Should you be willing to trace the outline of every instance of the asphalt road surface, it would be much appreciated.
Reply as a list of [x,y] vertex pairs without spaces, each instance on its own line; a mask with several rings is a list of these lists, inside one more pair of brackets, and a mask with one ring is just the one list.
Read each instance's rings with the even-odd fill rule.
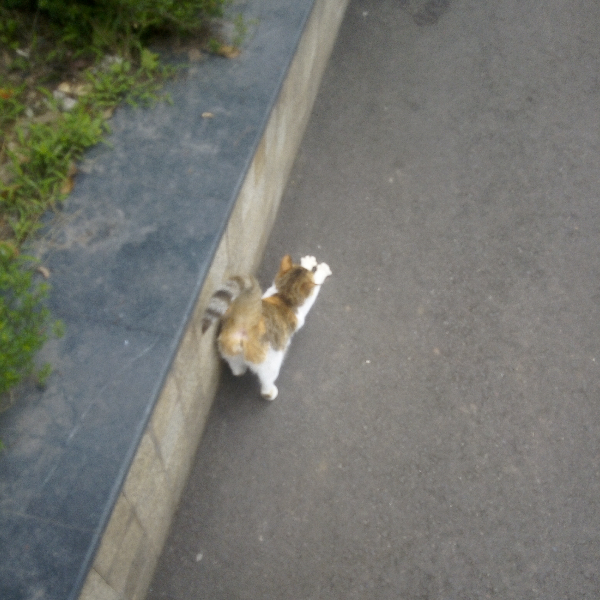
[[307,129],[259,275],[267,286],[284,252],[328,262],[333,272],[291,348],[278,381],[279,397],[272,404],[261,399],[255,379],[225,374],[185,493],[149,593],[148,600],[369,599],[409,600],[542,599],[600,599],[600,3],[593,0],[355,0],[350,4]]

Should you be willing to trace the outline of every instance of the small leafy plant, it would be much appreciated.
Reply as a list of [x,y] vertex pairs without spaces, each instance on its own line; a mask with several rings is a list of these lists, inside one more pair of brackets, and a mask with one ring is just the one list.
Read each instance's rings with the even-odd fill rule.
[[[32,286],[31,258],[23,256],[15,256],[16,248],[5,242],[0,242],[0,394],[6,392],[35,370],[34,355],[48,338],[49,332],[59,335],[61,326],[59,322],[52,323],[49,311],[43,303],[48,287],[42,284],[36,287]],[[41,384],[49,371],[49,366],[45,364],[38,372]]]

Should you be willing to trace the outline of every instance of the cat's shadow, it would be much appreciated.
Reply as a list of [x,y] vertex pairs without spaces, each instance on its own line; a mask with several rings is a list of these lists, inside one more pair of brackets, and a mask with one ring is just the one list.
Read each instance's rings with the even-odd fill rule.
[[248,418],[259,415],[271,407],[273,403],[261,397],[259,383],[255,375],[249,371],[240,376],[234,376],[225,364],[221,371],[216,395],[211,410],[212,416],[228,419],[232,418],[241,419]]

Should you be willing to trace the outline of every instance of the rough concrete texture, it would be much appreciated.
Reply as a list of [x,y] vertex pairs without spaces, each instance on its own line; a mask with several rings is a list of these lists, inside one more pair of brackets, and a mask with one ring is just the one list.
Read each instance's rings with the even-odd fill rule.
[[600,598],[600,259],[600,215],[598,209],[600,130],[600,5],[594,0],[461,0],[447,1],[353,0],[349,7],[259,274],[267,285],[283,252],[314,254],[334,270],[304,327],[293,343],[278,384],[281,396],[272,404],[261,400],[253,377],[225,374],[184,496],[147,600],[220,599],[472,599],[486,598],[563,600]]

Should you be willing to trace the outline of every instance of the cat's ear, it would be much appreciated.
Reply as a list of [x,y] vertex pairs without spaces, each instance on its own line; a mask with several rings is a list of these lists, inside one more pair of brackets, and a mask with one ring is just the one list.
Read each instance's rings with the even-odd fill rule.
[[293,266],[292,260],[290,255],[288,254],[283,257],[283,258],[280,265],[279,274],[283,274],[289,271]]

